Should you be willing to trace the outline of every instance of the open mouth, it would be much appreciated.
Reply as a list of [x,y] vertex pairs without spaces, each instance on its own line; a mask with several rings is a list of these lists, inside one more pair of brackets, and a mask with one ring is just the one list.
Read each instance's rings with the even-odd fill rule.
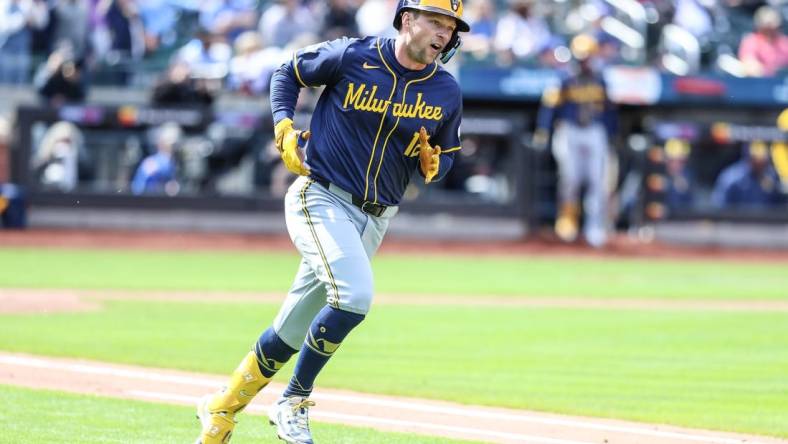
[[433,43],[430,45],[432,49],[439,52],[442,48],[443,47],[439,44],[437,43]]

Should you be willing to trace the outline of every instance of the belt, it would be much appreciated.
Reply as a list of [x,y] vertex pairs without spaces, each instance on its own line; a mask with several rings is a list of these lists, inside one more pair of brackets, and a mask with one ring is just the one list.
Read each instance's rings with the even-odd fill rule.
[[361,198],[348,192],[334,184],[326,180],[312,176],[311,175],[310,178],[323,187],[339,197],[351,203],[360,209],[364,213],[377,217],[382,216],[386,210],[391,207],[370,201]]

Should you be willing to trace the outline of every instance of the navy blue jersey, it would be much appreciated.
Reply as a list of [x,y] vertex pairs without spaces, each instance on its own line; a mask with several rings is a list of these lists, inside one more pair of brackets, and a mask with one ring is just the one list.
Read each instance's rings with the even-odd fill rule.
[[418,169],[418,131],[423,126],[427,130],[432,146],[440,145],[442,149],[440,169],[434,180],[440,180],[452,166],[454,153],[460,149],[459,129],[462,111],[461,91],[455,79],[436,62],[419,71],[409,70],[398,63],[394,54],[394,39],[368,37],[361,39],[341,39],[310,46],[295,52],[291,61],[281,66],[273,76],[271,84],[271,102],[274,121],[293,116],[299,88],[325,86],[317,104],[310,125],[312,133],[306,152],[306,165],[316,177],[327,180],[364,199],[387,205],[398,205],[414,171]]
[[542,129],[549,130],[554,120],[569,122],[579,126],[586,126],[590,124],[600,123],[604,125],[608,134],[612,136],[617,130],[617,116],[613,105],[607,96],[605,80],[600,76],[594,75],[572,75],[562,79],[560,84],[545,89],[542,99],[542,104],[537,119],[537,127]]
[[713,204],[718,207],[735,206],[745,206],[754,208],[778,205],[783,201],[780,191],[780,180],[778,175],[771,165],[767,166],[764,171],[760,173],[756,172],[748,159],[742,159],[722,170],[715,183],[711,198]]

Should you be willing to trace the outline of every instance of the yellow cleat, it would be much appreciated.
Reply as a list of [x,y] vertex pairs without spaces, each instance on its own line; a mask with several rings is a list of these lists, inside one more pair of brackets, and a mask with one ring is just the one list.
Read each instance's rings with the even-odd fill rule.
[[197,439],[196,444],[224,444],[229,443],[235,424],[234,415],[226,412],[211,413],[208,406],[216,395],[205,395],[199,402],[197,408],[197,416],[202,426],[201,436]]
[[195,444],[225,444],[229,442],[236,423],[235,415],[246,407],[258,392],[270,382],[271,378],[266,378],[260,371],[255,353],[250,351],[232,374],[228,386],[214,394],[203,396],[197,406],[197,416],[203,428],[200,435]]
[[577,238],[578,232],[578,217],[579,209],[576,203],[568,203],[562,204],[560,212],[555,224],[555,232],[560,239],[565,242],[572,242]]

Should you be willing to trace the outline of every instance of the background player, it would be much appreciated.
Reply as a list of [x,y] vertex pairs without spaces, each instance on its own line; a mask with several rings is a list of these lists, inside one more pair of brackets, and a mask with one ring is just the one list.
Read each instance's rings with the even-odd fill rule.
[[[308,423],[309,398],[315,378],[349,332],[365,318],[373,298],[373,280],[370,260],[380,244],[414,171],[418,171],[427,183],[442,178],[452,165],[454,153],[460,149],[459,131],[462,108],[460,89],[455,79],[437,64],[437,57],[446,63],[459,45],[459,32],[470,28],[462,19],[463,6],[460,0],[400,0],[393,24],[399,32],[397,38],[340,39],[301,49],[274,74],[270,87],[276,144],[288,169],[301,176],[292,184],[284,200],[288,231],[302,258],[295,280],[272,326],[263,333],[231,377],[227,387],[203,399],[197,409],[203,428],[198,442],[209,444],[228,441],[235,423],[235,414],[245,407],[291,356],[301,349],[292,378],[282,397],[273,405],[268,415],[280,438],[290,443],[313,443]],[[326,85],[313,114],[309,131],[294,130],[292,119],[300,88]]]
[[598,46],[594,38],[583,33],[573,38],[570,46],[573,55],[577,62],[577,69],[561,81],[560,85],[545,90],[537,120],[537,128],[534,138],[534,146],[546,146],[550,129],[555,125],[552,143],[552,150],[558,166],[559,179],[558,190],[559,211],[556,219],[555,232],[565,242],[574,241],[578,233],[579,215],[579,198],[582,184],[587,186],[584,202],[584,235],[588,243],[596,248],[605,244],[607,237],[607,208],[608,194],[607,185],[608,141],[617,129],[617,115],[607,95],[605,83],[600,73],[595,71],[594,59]]

